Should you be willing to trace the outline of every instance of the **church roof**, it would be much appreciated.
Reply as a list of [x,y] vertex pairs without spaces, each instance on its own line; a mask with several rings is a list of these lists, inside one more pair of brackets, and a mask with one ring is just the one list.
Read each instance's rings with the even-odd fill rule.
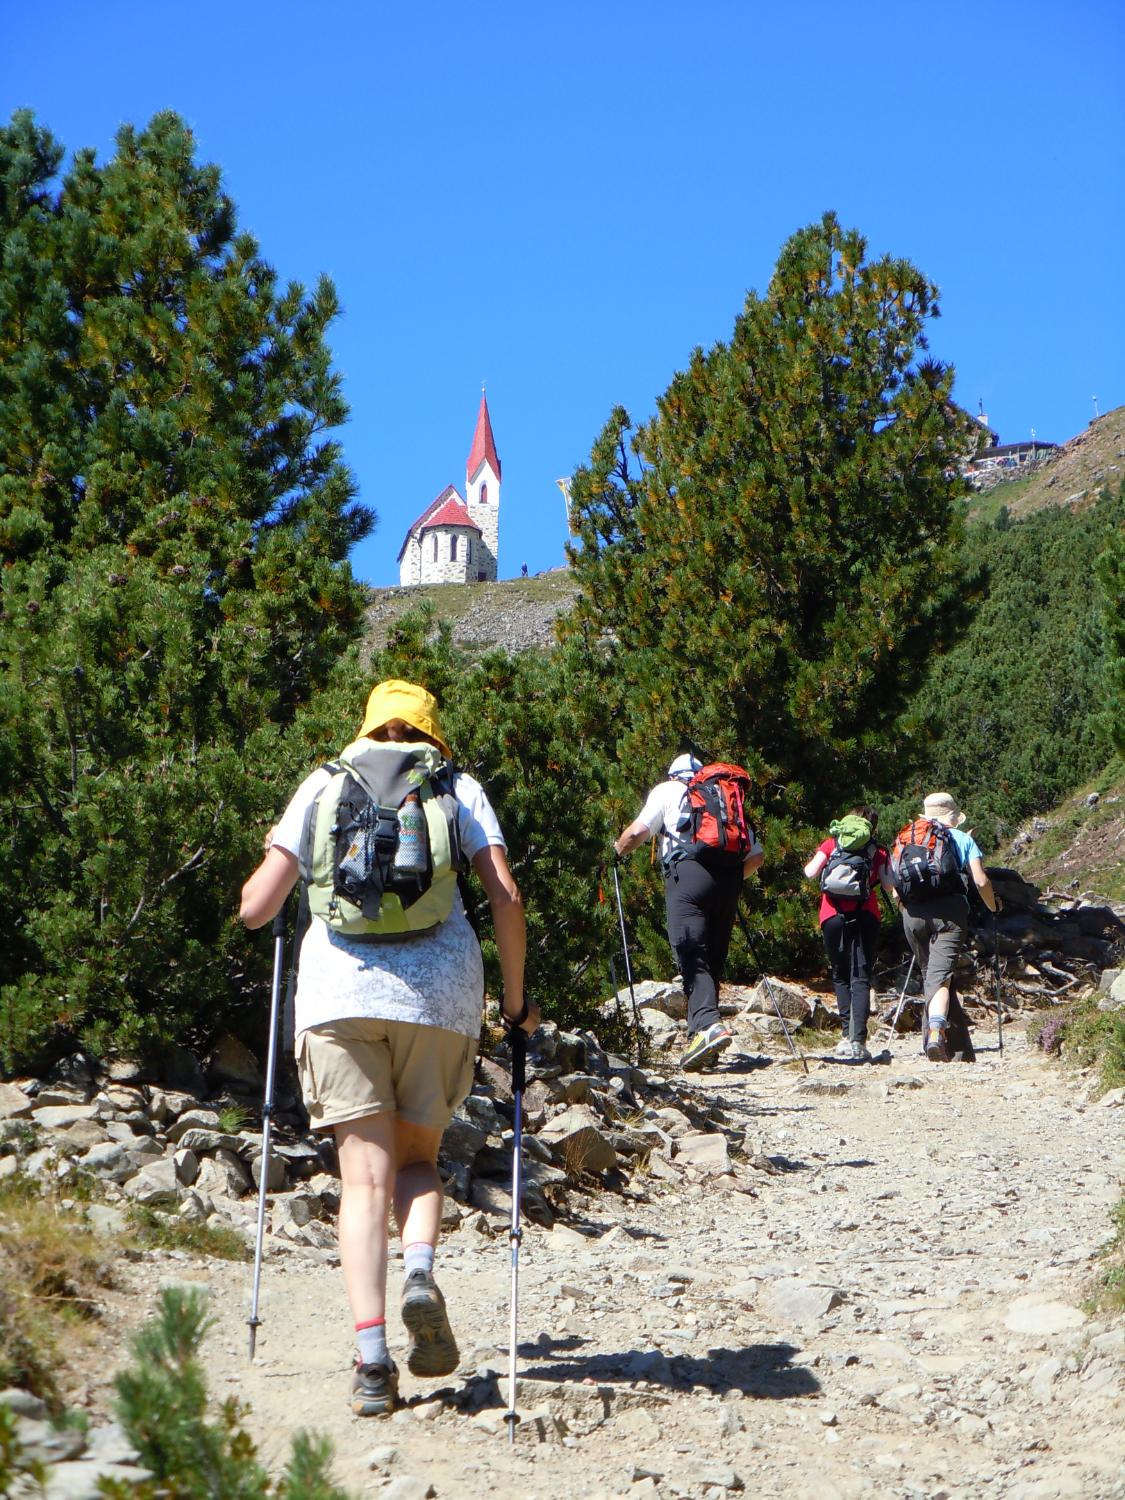
[[443,503],[438,510],[430,514],[419,529],[423,531],[438,527],[457,526],[470,528],[480,533],[481,529],[472,519],[464,503],[455,491],[452,496]]
[[486,459],[499,480],[501,476],[501,467],[497,454],[485,395],[482,391],[482,397],[472,444],[466,467],[467,479],[471,482]]
[[434,526],[468,526],[480,532],[479,528],[470,516],[460,495],[455,486],[448,484],[411,525],[404,538],[397,560],[401,561],[412,536]]

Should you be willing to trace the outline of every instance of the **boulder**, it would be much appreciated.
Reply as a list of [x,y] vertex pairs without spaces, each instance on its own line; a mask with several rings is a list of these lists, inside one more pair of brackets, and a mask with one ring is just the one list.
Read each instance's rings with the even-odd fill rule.
[[540,1133],[540,1138],[550,1144],[556,1160],[565,1167],[568,1173],[599,1172],[610,1170],[617,1165],[617,1154],[597,1116],[586,1106],[578,1105],[570,1108],[547,1122]]
[[147,1206],[178,1205],[180,1198],[180,1188],[176,1178],[175,1162],[169,1156],[147,1166],[126,1182],[124,1186],[125,1193],[137,1203]]
[[22,1090],[11,1084],[0,1082],[0,1120],[23,1119],[30,1117],[34,1106],[32,1101]]
[[674,1160],[679,1165],[693,1167],[708,1176],[720,1175],[729,1171],[731,1166],[726,1137],[720,1133],[697,1133],[693,1132],[679,1136],[674,1143]]
[[471,1167],[478,1152],[488,1139],[489,1131],[473,1119],[462,1104],[454,1113],[442,1137],[439,1155],[444,1164]]
[[834,1287],[804,1281],[799,1278],[784,1277],[771,1282],[764,1288],[759,1304],[775,1317],[785,1322],[800,1324],[813,1323],[843,1302],[842,1294]]
[[256,1093],[262,1089],[261,1069],[258,1060],[246,1045],[229,1033],[220,1038],[207,1061],[205,1073],[208,1084],[213,1088],[232,1087],[244,1092]]
[[178,1144],[183,1136],[190,1130],[195,1129],[219,1132],[219,1117],[216,1111],[210,1109],[195,1107],[183,1111],[166,1130],[166,1138],[170,1144]]
[[745,1008],[748,1013],[776,1017],[778,1009],[786,1019],[804,1023],[812,1017],[815,1007],[813,997],[797,987],[770,976],[761,980],[750,992]]
[[121,1184],[137,1174],[138,1166],[131,1158],[125,1146],[112,1140],[90,1147],[79,1159],[80,1165],[101,1179]]

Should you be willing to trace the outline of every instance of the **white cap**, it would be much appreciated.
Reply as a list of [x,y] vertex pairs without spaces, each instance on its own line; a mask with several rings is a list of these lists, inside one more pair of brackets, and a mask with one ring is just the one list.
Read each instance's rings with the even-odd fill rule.
[[696,772],[702,768],[702,763],[696,756],[686,753],[677,756],[669,765],[667,774],[669,779],[682,780],[688,780]]

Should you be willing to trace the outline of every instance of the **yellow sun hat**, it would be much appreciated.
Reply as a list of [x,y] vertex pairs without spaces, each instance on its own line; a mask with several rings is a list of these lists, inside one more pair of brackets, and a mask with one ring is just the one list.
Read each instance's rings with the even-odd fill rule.
[[393,679],[376,684],[369,697],[363,722],[358,733],[359,738],[368,735],[395,719],[401,719],[435,742],[447,759],[452,759],[452,752],[442,733],[438,718],[437,702],[434,696],[421,686],[401,680]]

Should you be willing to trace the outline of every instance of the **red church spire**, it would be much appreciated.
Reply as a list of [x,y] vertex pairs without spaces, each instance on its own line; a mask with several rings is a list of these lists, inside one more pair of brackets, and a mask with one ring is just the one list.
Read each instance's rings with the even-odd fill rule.
[[472,444],[466,468],[468,482],[472,481],[484,461],[488,461],[499,480],[501,476],[501,467],[497,454],[485,395],[483,391]]

